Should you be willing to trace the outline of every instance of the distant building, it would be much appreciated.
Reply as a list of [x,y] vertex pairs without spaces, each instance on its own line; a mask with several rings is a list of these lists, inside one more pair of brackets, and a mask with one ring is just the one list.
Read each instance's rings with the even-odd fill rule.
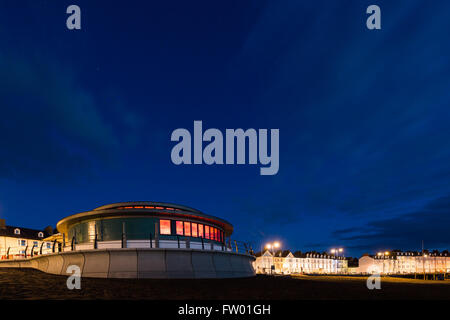
[[377,273],[382,274],[403,274],[426,273],[445,273],[450,272],[450,256],[446,253],[424,253],[424,254],[417,252],[395,252],[387,254],[370,255],[366,254],[359,259],[359,273],[366,274],[373,274]]
[[4,219],[0,219],[0,256],[2,260],[10,258],[11,259],[22,258],[36,254],[52,252],[52,242],[45,240],[50,235],[49,229],[43,230],[38,230],[13,226],[7,226]]
[[347,272],[348,262],[344,257],[338,257],[325,254],[311,253],[307,253],[295,255],[289,251],[279,252],[274,254],[269,251],[265,251],[261,256],[257,257],[254,263],[254,268],[256,273],[265,274],[300,274],[305,273],[328,274],[341,274]]

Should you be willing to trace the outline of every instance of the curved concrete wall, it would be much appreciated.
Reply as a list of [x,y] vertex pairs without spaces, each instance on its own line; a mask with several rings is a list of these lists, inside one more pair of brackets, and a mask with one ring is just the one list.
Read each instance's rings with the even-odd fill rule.
[[38,256],[29,259],[0,261],[0,267],[11,268],[33,268],[48,273],[62,275],[69,275],[66,271],[70,265],[76,265],[81,269],[82,277],[103,278],[225,278],[250,277],[256,275],[251,262],[255,260],[253,256],[231,252],[188,249],[134,249],[104,249],[66,252]]

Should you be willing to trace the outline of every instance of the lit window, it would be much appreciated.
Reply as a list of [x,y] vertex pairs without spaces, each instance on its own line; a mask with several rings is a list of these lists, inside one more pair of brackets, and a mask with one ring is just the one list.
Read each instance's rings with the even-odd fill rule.
[[211,227],[210,228],[210,238],[211,240],[215,240],[215,228]]
[[210,239],[210,228],[209,226],[205,226],[205,237],[206,239]]
[[191,236],[191,223],[189,222],[184,222],[184,234],[187,236]]
[[200,237],[204,237],[203,229],[203,225],[199,224],[198,227],[198,236]]
[[176,221],[176,234],[179,235],[183,235],[183,222],[181,221]]
[[163,235],[170,235],[171,233],[171,221],[169,220],[160,220],[160,234]]
[[194,237],[198,237],[197,227],[197,223],[192,223],[192,236]]

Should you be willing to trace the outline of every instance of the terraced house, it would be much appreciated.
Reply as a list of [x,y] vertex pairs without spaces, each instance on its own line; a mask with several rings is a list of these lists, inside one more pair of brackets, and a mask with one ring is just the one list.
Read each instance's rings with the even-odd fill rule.
[[280,251],[273,253],[267,250],[261,255],[257,257],[254,263],[254,268],[256,273],[265,274],[299,274],[303,273],[310,274],[338,274],[347,273],[348,265],[348,261],[343,257],[336,256],[323,253],[322,254],[313,252],[305,253],[293,253],[289,251]]
[[9,259],[23,258],[29,256],[40,253],[47,253],[52,251],[53,247],[53,243],[46,238],[52,233],[50,226],[43,230],[38,230],[13,226],[7,226],[4,219],[0,219],[0,255],[2,260]]

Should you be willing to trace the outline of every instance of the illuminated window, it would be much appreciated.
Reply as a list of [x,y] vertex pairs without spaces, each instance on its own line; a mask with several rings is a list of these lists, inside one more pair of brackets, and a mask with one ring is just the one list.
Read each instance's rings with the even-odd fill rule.
[[170,235],[171,233],[171,221],[169,220],[160,220],[160,234],[163,235]]
[[205,237],[206,239],[210,239],[210,228],[209,226],[205,226]]
[[183,222],[181,221],[176,221],[176,234],[179,235],[183,235]]
[[198,237],[197,226],[198,226],[197,223],[192,223],[192,236],[194,237]]
[[215,229],[215,239],[218,241],[220,241],[219,236],[219,230],[217,229]]
[[203,225],[199,224],[198,227],[198,236],[200,237],[204,237],[203,229]]
[[210,228],[210,238],[211,240],[215,240],[215,228],[211,227]]
[[184,222],[184,233],[186,236],[190,236],[191,234],[190,222]]

